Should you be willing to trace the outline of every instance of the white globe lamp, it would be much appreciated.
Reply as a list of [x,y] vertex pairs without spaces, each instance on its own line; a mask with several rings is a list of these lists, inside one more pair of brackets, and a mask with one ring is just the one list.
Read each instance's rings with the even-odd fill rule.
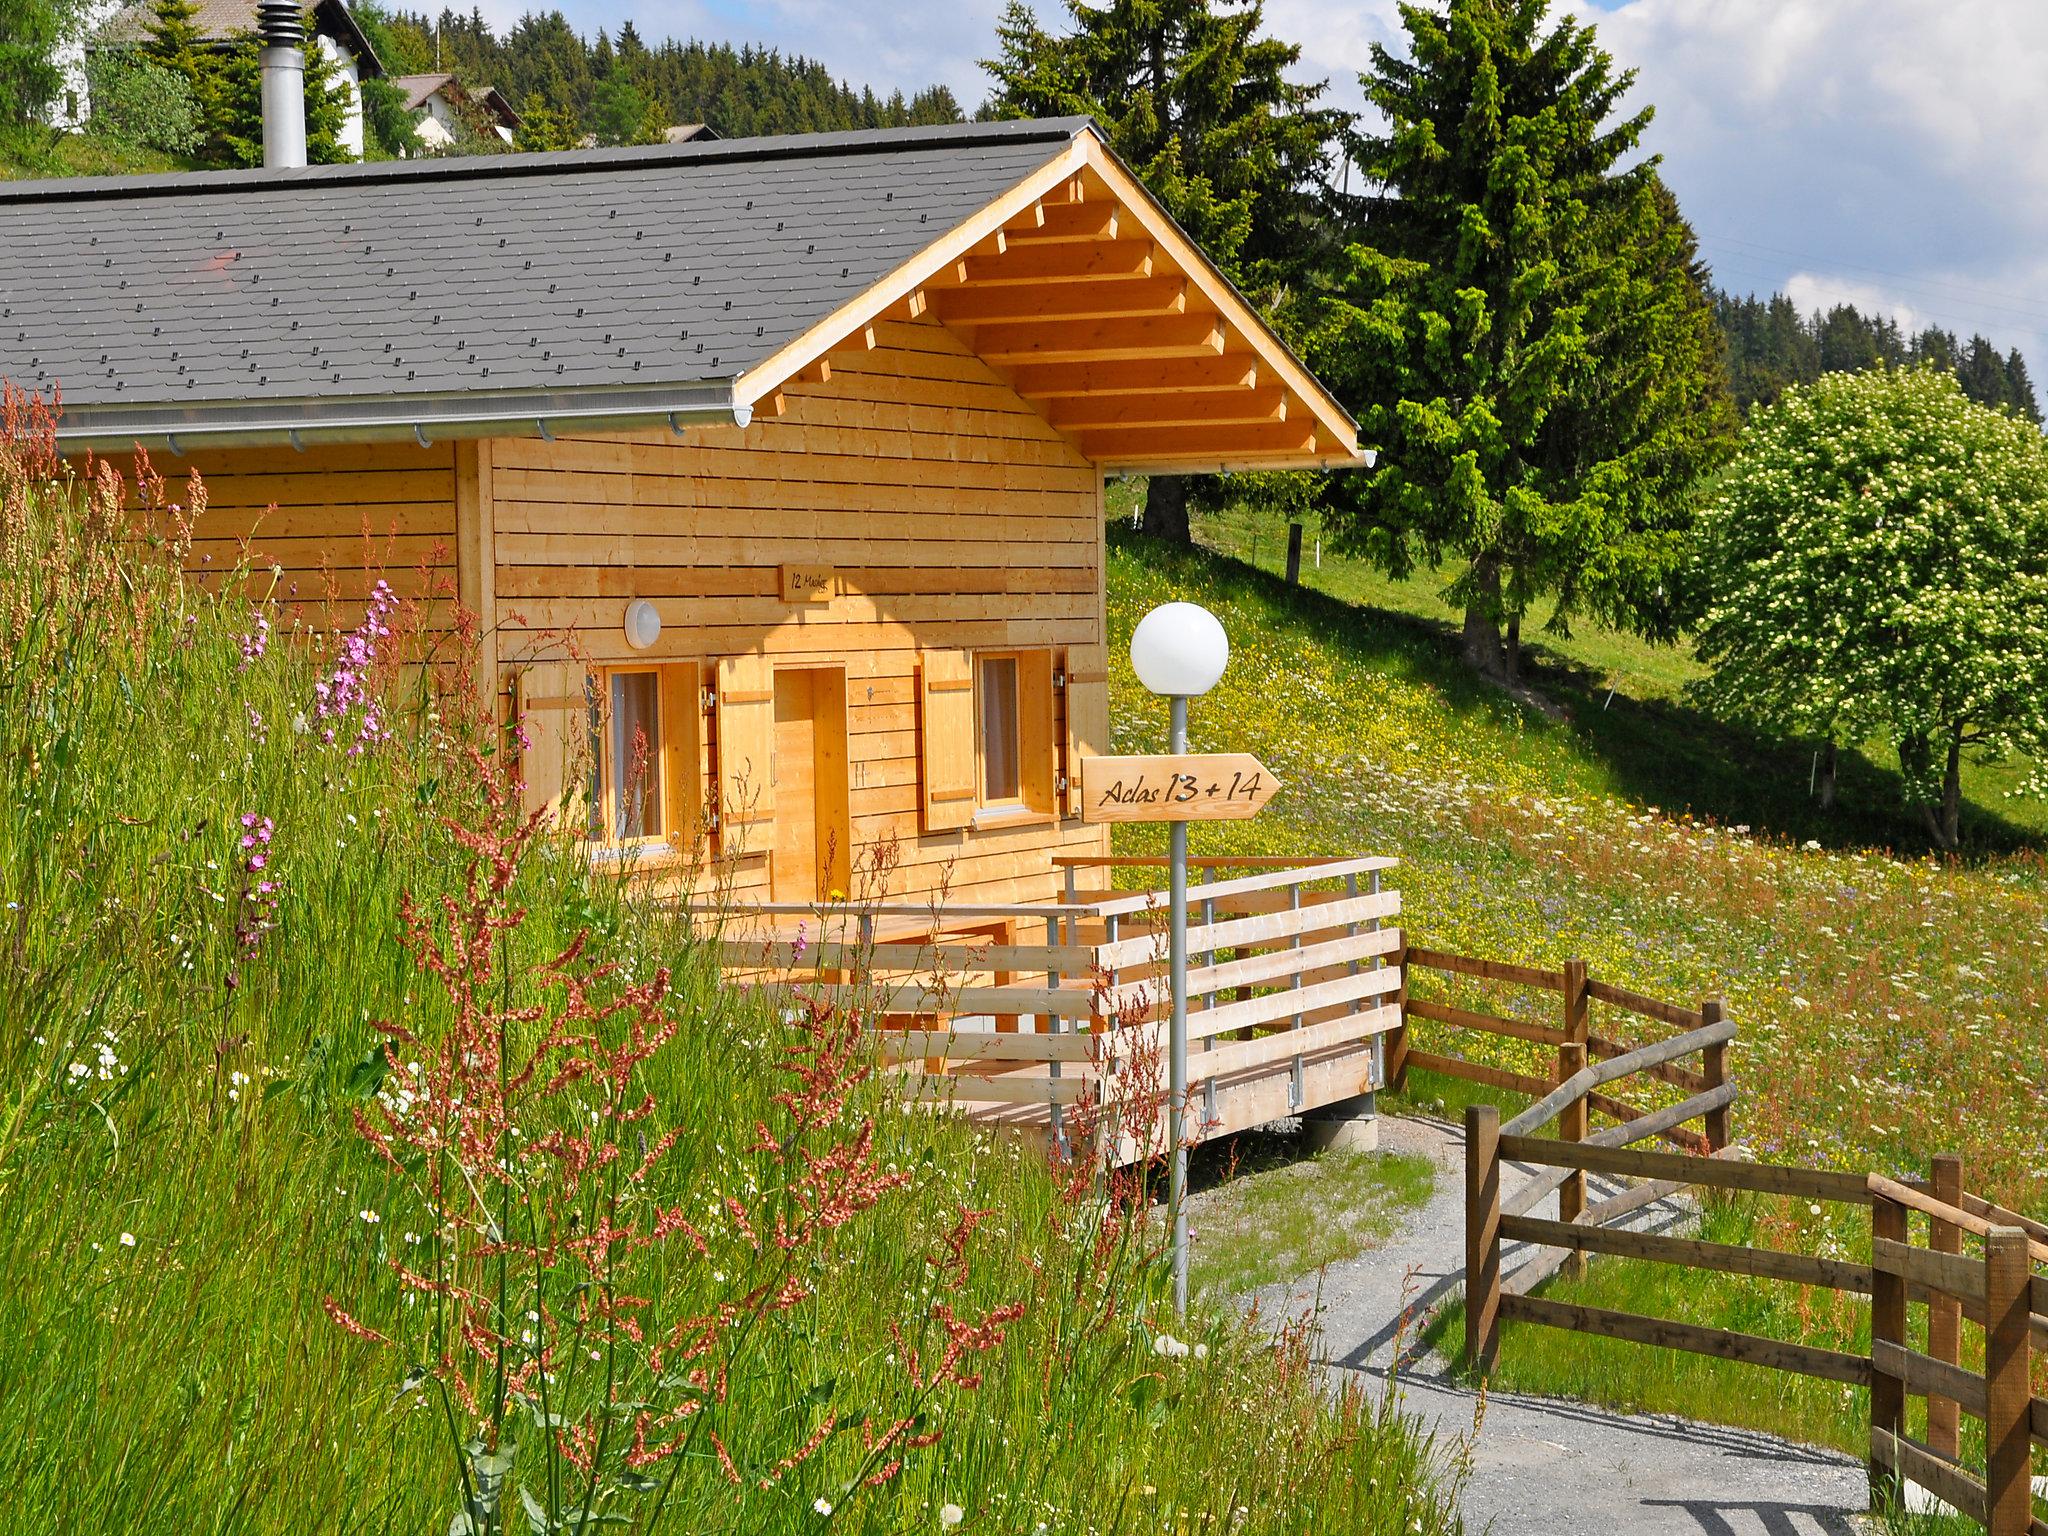
[[1138,624],[1131,639],[1130,657],[1138,679],[1151,692],[1171,698],[1190,698],[1205,695],[1221,677],[1230,656],[1229,642],[1220,621],[1208,610],[1194,603],[1172,602],[1153,609]]
[[625,636],[629,645],[637,650],[647,650],[655,644],[661,634],[662,622],[659,611],[653,603],[645,599],[636,599],[627,606],[624,618]]

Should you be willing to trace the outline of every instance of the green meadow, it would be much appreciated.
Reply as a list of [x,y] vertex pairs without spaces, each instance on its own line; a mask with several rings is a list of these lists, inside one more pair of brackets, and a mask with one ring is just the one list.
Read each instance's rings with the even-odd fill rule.
[[0,1078],[0,1522],[12,1531],[933,1531],[1456,1531],[1449,1457],[1379,1401],[1327,1391],[1299,1336],[1275,1341],[1217,1310],[1172,1322],[1147,1206],[1087,1167],[1061,1171],[892,1099],[872,1074],[858,1024],[798,993],[770,1002],[723,988],[698,937],[519,820],[493,736],[463,699],[409,688],[430,640],[405,602],[349,610],[336,633],[316,611],[220,596],[177,576],[177,485],[145,497],[169,544],[133,543],[119,496],[65,485],[45,439],[0,442],[0,886],[6,909]]
[[[1841,810],[1825,816],[1806,797],[1806,752],[1748,738],[1688,708],[1679,695],[1690,659],[1584,628],[1570,641],[1542,640],[1534,682],[1562,709],[1542,712],[1472,680],[1456,659],[1456,637],[1434,580],[1396,584],[1326,553],[1296,589],[1283,581],[1284,524],[1266,521],[1252,565],[1247,512],[1198,520],[1196,551],[1168,551],[1119,525],[1129,500],[1113,503],[1109,589],[1118,751],[1158,749],[1164,712],[1135,682],[1116,642],[1156,602],[1186,598],[1212,606],[1232,636],[1233,660],[1218,688],[1191,711],[1195,749],[1255,751],[1286,786],[1257,820],[1194,827],[1195,852],[1396,854],[1407,933],[1419,944],[1534,965],[1583,956],[1594,975],[1677,1002],[1723,996],[1738,1023],[1736,1133],[1761,1159],[1918,1175],[1934,1152],[1962,1152],[1970,1187],[2037,1216],[2048,1207],[2048,872],[2027,837],[2040,808],[2006,801],[1986,774],[1970,779],[1973,852],[1956,859],[1906,850],[1892,773],[1880,759],[1846,756]],[[1851,1448],[1865,1423],[1860,1398],[1831,1386],[1620,1343],[1510,1326],[1502,1344],[1501,1384],[1755,1425]],[[1859,1308],[1829,1294],[1596,1258],[1583,1281],[1553,1281],[1549,1295],[1856,1349]],[[1802,1203],[1757,1201],[1711,1215],[1728,1239],[1816,1253],[1867,1252],[1867,1220]],[[1416,1023],[1423,1047],[1546,1076],[1555,1069],[1548,1049]],[[1390,1108],[1452,1114],[1479,1097],[1520,1109],[1524,1101],[1418,1071]],[[1494,985],[1449,992],[1429,976],[1416,989],[1494,1011],[1550,1023],[1556,996]],[[1455,1357],[1463,1323],[1455,1306],[1439,1319],[1431,1339]],[[1158,851],[1156,828],[1119,828],[1123,851]],[[1624,1035],[1641,1024],[1595,1003],[1595,1026]]]

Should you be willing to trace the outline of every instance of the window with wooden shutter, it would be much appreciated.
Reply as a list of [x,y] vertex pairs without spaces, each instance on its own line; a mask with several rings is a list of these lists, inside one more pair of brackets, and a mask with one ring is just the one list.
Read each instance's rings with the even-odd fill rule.
[[579,662],[543,661],[526,664],[514,676],[512,714],[520,741],[518,766],[522,787],[522,809],[528,814],[545,808],[558,823],[580,825],[583,818],[570,802],[572,794],[580,803],[588,760],[592,700],[585,671]]
[[598,699],[604,714],[597,742],[596,783],[600,800],[592,835],[605,843],[690,847],[697,837],[701,810],[701,744],[700,667],[693,662],[607,668],[598,679]]
[[769,828],[774,816],[772,757],[774,734],[774,685],[771,665],[767,656],[751,655],[720,659],[718,664],[717,703],[718,792],[724,848],[751,854],[767,851],[773,841]]
[[972,657],[967,651],[927,650],[920,653],[918,682],[922,827],[927,832],[954,830],[971,824],[977,803],[976,691]]

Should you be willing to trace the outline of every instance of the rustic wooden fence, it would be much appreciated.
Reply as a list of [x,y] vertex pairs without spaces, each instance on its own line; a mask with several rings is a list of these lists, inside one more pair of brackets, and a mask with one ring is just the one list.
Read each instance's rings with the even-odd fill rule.
[[[2030,1396],[2030,1355],[2048,1347],[2048,1278],[2033,1276],[2033,1262],[2048,1262],[2048,1228],[1963,1191],[1960,1159],[1937,1158],[1929,1181],[1906,1184],[1876,1175],[1641,1150],[1530,1135],[1559,1112],[1562,1088],[1504,1125],[1490,1104],[1467,1109],[1467,1361],[1483,1374],[1496,1363],[1502,1323],[1528,1323],[1695,1353],[1869,1388],[1872,1495],[1904,1478],[1919,1484],[1997,1536],[2048,1536],[2048,1523],[2033,1516],[2030,1448],[2048,1444],[2048,1401]],[[1528,1242],[1574,1258],[1595,1253],[1830,1289],[1869,1297],[1872,1342],[1869,1356],[1528,1294],[1556,1265],[1543,1260],[1502,1278],[1502,1243]],[[1870,1263],[1616,1228],[1613,1220],[1689,1186],[1863,1205],[1871,1211]],[[1590,1173],[1643,1180],[1637,1187],[1559,1220],[1526,1214],[1553,1189]],[[1988,1454],[1981,1473],[1959,1459],[1959,1413],[1983,1422]],[[1966,1318],[1982,1330],[1982,1372],[1963,1367],[1961,1324]],[[1926,1440],[1906,1436],[1906,1396],[1928,1399]],[[1927,1307],[1926,1351],[1909,1347],[1908,1306]],[[1513,1192],[1503,1191],[1503,1170],[1512,1163],[1540,1170]],[[1909,1214],[1928,1217],[1928,1245],[1911,1244]],[[1981,1240],[1982,1257],[1962,1253],[1965,1236]]]
[[[1728,1046],[1735,1036],[1720,1000],[1708,999],[1693,1008],[1663,1001],[1591,976],[1584,960],[1568,959],[1556,970],[1459,955],[1412,945],[1404,951],[1403,1027],[1389,1040],[1388,1080],[1398,1089],[1410,1067],[1423,1069],[1541,1100],[1588,1069],[1594,1074],[1585,1091],[1567,1099],[1559,1134],[1574,1141],[1585,1135],[1587,1110],[1632,1126],[1653,1115],[1658,1123],[1610,1144],[1627,1144],[1653,1135],[1687,1148],[1710,1153],[1728,1145],[1729,1111],[1737,1095],[1728,1073]],[[1414,1018],[1481,1035],[1532,1042],[1556,1049],[1556,1076],[1543,1078],[1412,1046],[1408,1023]],[[1414,977],[1423,971],[1559,994],[1554,1025],[1412,996]],[[1662,1055],[1663,1041],[1647,1048],[1629,1045],[1610,1030],[1593,1029],[1592,1003],[1676,1028],[1688,1037],[1711,1028],[1713,1037]],[[1630,1103],[1597,1090],[1636,1073],[1681,1089],[1692,1107],[1682,1117]],[[1698,1072],[1679,1065],[1679,1058],[1696,1052],[1702,1057]],[[1686,1130],[1684,1121],[1700,1119],[1700,1131]]]

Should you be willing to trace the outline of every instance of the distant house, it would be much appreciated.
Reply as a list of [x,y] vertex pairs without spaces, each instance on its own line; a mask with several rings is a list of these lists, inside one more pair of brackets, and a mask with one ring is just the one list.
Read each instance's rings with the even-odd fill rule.
[[[320,49],[334,69],[347,98],[340,142],[354,158],[362,159],[365,146],[361,80],[382,77],[384,69],[369,40],[342,0],[316,0],[310,11],[309,44]],[[257,0],[199,0],[194,22],[202,39],[224,50],[257,29]],[[87,54],[103,49],[136,47],[148,41],[154,10],[147,0],[140,0],[115,12],[86,43]],[[91,104],[82,100],[74,119],[81,122],[89,117]]]
[[466,118],[478,132],[493,132],[509,145],[513,140],[522,120],[502,93],[493,87],[466,88],[452,72],[395,76],[391,82],[405,94],[405,108],[414,115],[417,135],[429,151],[446,150],[458,141],[458,127]]
[[669,125],[664,131],[664,143],[677,144],[713,140],[719,139],[719,135],[707,125],[702,123]]

